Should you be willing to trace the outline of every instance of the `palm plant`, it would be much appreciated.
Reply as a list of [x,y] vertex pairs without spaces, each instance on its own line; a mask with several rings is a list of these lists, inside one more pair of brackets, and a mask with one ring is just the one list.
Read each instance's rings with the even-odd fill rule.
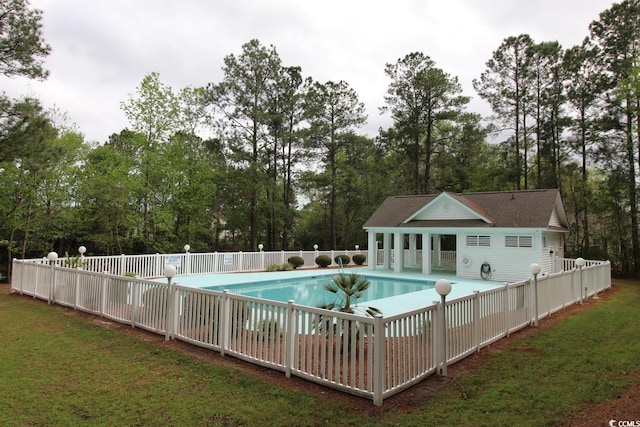
[[333,302],[320,307],[329,310],[334,310],[346,313],[367,315],[373,317],[378,314],[382,314],[380,310],[374,307],[357,307],[357,300],[362,297],[364,293],[369,287],[371,282],[355,273],[347,275],[342,273],[332,278],[332,282],[324,285],[324,289],[335,294],[336,298]]
[[[332,310],[352,314],[356,314],[373,317],[379,314],[382,314],[380,310],[374,307],[367,306],[367,307],[357,305],[357,300],[362,297],[371,284],[369,280],[354,273],[348,275],[342,273],[332,278],[332,282],[324,285],[324,289],[335,294],[336,296],[333,302],[319,307],[328,310]],[[368,334],[367,325],[355,320],[350,320],[338,321],[331,316],[328,317],[321,315],[317,320],[315,328],[329,336],[346,336],[348,342],[352,342],[352,339]],[[351,351],[351,347],[348,347],[348,351]],[[355,330],[355,334],[351,333]]]

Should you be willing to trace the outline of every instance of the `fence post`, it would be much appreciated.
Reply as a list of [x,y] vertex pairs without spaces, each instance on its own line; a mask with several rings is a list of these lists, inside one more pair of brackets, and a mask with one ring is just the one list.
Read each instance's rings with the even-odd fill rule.
[[551,289],[550,289],[552,284],[549,275],[547,275],[542,277],[543,282],[545,286],[545,291],[547,307],[547,316],[551,316],[552,312],[552,301],[553,295],[551,295]]
[[172,337],[172,333],[171,329],[173,325],[173,321],[172,314],[174,305],[172,289],[172,280],[175,276],[177,272],[174,265],[169,264],[163,268],[163,274],[167,279],[167,291],[165,311],[165,341],[169,341]]
[[473,318],[474,326],[474,343],[476,348],[476,352],[480,352],[480,311],[479,290],[474,290],[473,308],[473,312],[474,320]]
[[[40,268],[37,268],[35,274],[35,278],[34,289],[32,297],[35,299],[37,295],[38,283],[39,285],[40,280],[39,275],[40,277]],[[46,265],[46,258],[44,258],[42,264]],[[47,272],[43,270],[43,273]]]
[[191,260],[190,245],[186,244],[184,247],[186,253],[185,256],[185,274],[189,275],[190,273],[191,275]]
[[221,348],[220,352],[223,357],[225,354],[225,350],[227,350],[229,346],[230,335],[231,331],[230,330],[232,325],[231,318],[231,302],[229,296],[229,290],[223,290],[222,303],[222,308],[221,323],[220,330],[222,335],[221,338]]
[[383,317],[381,314],[377,314],[374,318],[374,326],[373,330],[374,334],[374,346],[373,381],[373,401],[374,405],[378,406],[382,405],[383,401],[385,370],[385,333],[383,321]]
[[154,264],[154,271],[153,275],[156,276],[161,276],[163,272],[164,267],[164,263],[162,257],[159,253],[156,253],[154,259],[155,257]]
[[48,304],[55,303],[55,265],[59,255],[55,252],[51,252],[46,256],[51,265],[50,283],[49,288],[49,293]]
[[[16,265],[18,265],[17,259],[13,258],[12,262],[11,277],[10,282],[11,280],[11,289],[15,289],[13,285],[14,283],[14,279],[16,279]],[[24,269],[25,269],[23,264],[21,264],[19,269],[17,271],[21,272],[20,273],[17,283],[19,283],[19,292],[21,296],[23,292],[23,280],[22,280]]]
[[572,304],[576,304],[576,303],[580,302],[580,297],[577,295],[576,290],[579,285],[578,282],[578,271],[579,271],[577,267],[575,267],[569,271],[571,275],[571,288]]
[[82,270],[81,267],[77,267],[74,293],[74,309],[77,309],[79,300],[80,279],[80,275],[79,270]]
[[286,323],[285,350],[284,360],[285,368],[285,374],[287,378],[290,378],[295,356],[295,350],[294,343],[296,342],[295,338],[297,333],[297,323],[293,308],[294,300],[288,300],[286,312],[287,319]]
[[126,258],[124,254],[121,254],[119,260],[119,265],[118,272],[119,270],[119,275],[124,276],[126,273]]
[[180,316],[180,296],[177,286],[180,286],[177,281],[170,290],[171,295],[172,309],[170,314],[171,326],[171,333],[170,335],[171,339],[175,339],[175,336],[178,331],[179,320]]
[[508,300],[509,287],[508,283],[504,283],[503,302],[503,306],[504,320],[505,335],[507,338],[510,334],[509,315],[509,298]]
[[562,308],[563,309],[564,309],[566,305],[565,286],[565,273],[564,269],[561,273],[560,280],[561,288]]
[[107,275],[106,277],[107,272],[103,272],[102,283],[101,282],[100,303],[100,315],[103,317],[106,311],[107,297],[107,279],[108,281]]
[[585,265],[585,261],[583,258],[579,257],[575,259],[575,264],[578,268],[579,272],[579,278],[580,300],[580,304],[584,303],[583,295],[584,291],[583,284],[583,266]]
[[442,329],[441,320],[442,322],[442,317],[440,312],[441,308],[439,301],[433,300],[432,304],[435,308],[435,310],[431,311],[432,321],[431,339],[432,349],[432,357],[436,368],[436,372],[438,371],[441,363],[442,353],[441,345],[442,343],[441,335]]
[[14,281],[17,261],[16,263],[16,258],[12,258],[11,273],[11,278],[10,280],[11,286],[10,288],[12,291],[16,289],[16,287],[14,287],[14,283],[20,284],[19,285],[19,294],[22,295],[22,282],[21,280],[17,281]]
[[140,307],[140,283],[134,280],[132,288],[132,301],[131,320],[132,326],[135,327],[138,322],[138,318]]

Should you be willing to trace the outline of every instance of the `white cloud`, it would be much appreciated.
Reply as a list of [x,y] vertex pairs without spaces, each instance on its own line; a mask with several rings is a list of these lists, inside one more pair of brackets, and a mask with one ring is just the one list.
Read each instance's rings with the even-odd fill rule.
[[44,37],[54,50],[45,63],[51,74],[46,82],[0,78],[4,90],[13,97],[28,93],[39,97],[46,107],[55,105],[69,114],[89,140],[104,142],[110,134],[119,132],[128,125],[119,106],[149,72],[158,71],[162,81],[177,90],[187,86],[201,86],[221,80],[223,59],[226,55],[241,53],[241,45],[254,38],[277,49],[284,65],[301,66],[304,74],[322,82],[345,80],[355,89],[367,107],[369,118],[365,131],[374,136],[380,126],[386,127],[391,123],[378,114],[388,83],[383,67],[414,51],[427,54],[446,72],[459,78],[466,95],[474,97],[470,108],[487,115],[486,107],[473,91],[471,81],[482,73],[485,63],[504,38],[522,33],[529,33],[535,41],[559,40],[565,47],[579,43],[588,33],[588,24],[613,3],[601,0],[540,0],[533,2],[510,0],[402,0],[395,2],[379,0],[271,0],[267,1],[249,0],[113,0],[98,2],[82,0],[32,0],[32,6],[44,10]]

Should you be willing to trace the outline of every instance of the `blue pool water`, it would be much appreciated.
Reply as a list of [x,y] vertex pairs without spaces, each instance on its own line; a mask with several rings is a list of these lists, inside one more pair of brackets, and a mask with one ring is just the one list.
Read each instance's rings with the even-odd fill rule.
[[[325,305],[334,301],[335,295],[323,289],[323,285],[331,282],[331,278],[340,272],[336,270],[296,270],[284,272],[213,273],[177,276],[174,282],[183,286],[222,291],[227,289],[234,293],[284,302],[294,300],[296,304],[315,306]],[[428,306],[441,299],[433,284],[443,276],[426,276],[418,272],[404,272],[400,274],[389,271],[379,270],[372,272],[365,267],[361,268],[356,267],[346,270],[346,275],[354,272],[367,278],[371,283],[370,288],[365,296],[357,301],[358,305],[375,307],[381,310],[384,316],[389,316]],[[487,290],[504,284],[498,282],[465,280],[449,276],[453,286],[448,298],[450,300],[472,294],[474,290]],[[166,278],[156,278],[157,281],[166,283]]]
[[[335,301],[337,295],[324,289],[325,285],[332,283],[332,276],[324,275],[323,276],[267,281],[251,284],[241,284],[209,286],[203,288],[214,290],[221,290],[225,289],[237,294],[284,302],[293,300],[298,304],[310,306],[321,306]],[[363,275],[358,275],[369,280],[370,286],[356,302],[361,303],[382,299],[435,288],[435,282],[430,280],[406,280],[395,278],[368,277]]]

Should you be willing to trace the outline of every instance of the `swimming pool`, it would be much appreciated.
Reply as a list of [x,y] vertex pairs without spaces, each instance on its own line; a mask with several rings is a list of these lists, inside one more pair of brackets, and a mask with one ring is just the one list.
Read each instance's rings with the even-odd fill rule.
[[[202,288],[213,290],[228,290],[233,293],[248,296],[283,302],[293,300],[298,304],[310,306],[319,306],[331,303],[337,299],[335,294],[324,289],[325,285],[332,283],[333,274],[300,278],[262,281],[257,283],[209,286]],[[435,281],[429,280],[409,280],[397,278],[389,278],[371,277],[359,274],[370,282],[370,286],[356,302],[363,303],[435,288]]]
[[[355,273],[364,276],[369,280],[386,280],[383,294],[373,294],[357,301],[357,305],[374,307],[380,310],[384,316],[391,316],[431,305],[441,299],[435,290],[434,283],[441,278],[448,278],[453,285],[447,300],[470,295],[475,290],[487,290],[504,284],[497,282],[478,280],[464,280],[451,275],[425,275],[418,271],[397,273],[387,269],[370,270],[366,267],[352,267],[344,270],[345,274]],[[290,278],[305,281],[315,279],[322,279],[321,284],[330,283],[332,277],[340,273],[339,269],[299,269],[294,271],[278,272],[216,273],[192,275],[179,275],[174,278],[174,283],[187,287],[221,290],[228,289],[232,292],[240,293],[244,287],[249,292],[262,292],[260,298],[275,299],[271,292],[281,292],[275,289],[279,283],[288,282]],[[323,305],[334,301],[335,295],[325,290],[320,285],[320,291],[310,290],[310,288],[300,286],[297,295],[283,295],[281,301],[293,300],[297,304],[315,306]],[[323,295],[323,299],[311,299],[303,302],[303,297],[311,295]],[[405,285],[417,285],[412,289],[399,290]],[[166,283],[166,278],[157,278],[156,280]],[[273,284],[273,290],[266,287],[269,283]]]

